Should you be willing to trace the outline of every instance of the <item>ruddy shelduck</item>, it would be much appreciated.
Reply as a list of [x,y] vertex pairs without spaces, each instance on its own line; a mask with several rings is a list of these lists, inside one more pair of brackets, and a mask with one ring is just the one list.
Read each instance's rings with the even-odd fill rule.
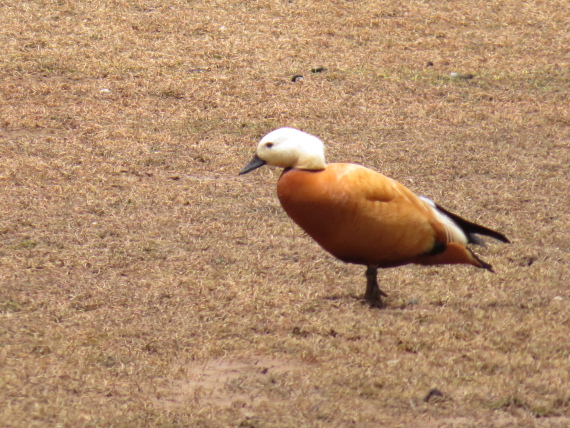
[[468,221],[446,210],[425,197],[417,196],[401,184],[381,174],[359,165],[346,163],[325,164],[324,145],[319,138],[299,130],[285,127],[274,130],[261,139],[251,162],[240,171],[240,175],[250,172],[266,164],[284,168],[277,185],[278,198],[286,213],[308,234],[327,251],[343,262],[366,265],[367,286],[364,299],[374,306],[382,306],[381,296],[387,296],[378,286],[377,277],[378,268],[394,267],[411,263],[425,265],[452,264],[468,264],[493,272],[491,265],[483,261],[468,248],[468,244],[486,245],[478,235],[485,235],[506,243],[510,242],[503,234]]

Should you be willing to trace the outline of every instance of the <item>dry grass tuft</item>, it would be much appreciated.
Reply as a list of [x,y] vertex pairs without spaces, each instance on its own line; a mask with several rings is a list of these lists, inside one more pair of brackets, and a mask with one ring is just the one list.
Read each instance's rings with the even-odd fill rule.
[[[570,425],[570,289],[570,196],[569,12],[565,2],[465,1],[451,3],[370,1],[88,1],[0,2],[0,401],[0,419],[5,426],[427,426],[519,426],[561,427]],[[361,163],[387,174],[454,211],[508,234],[513,245],[492,245],[481,255],[497,269],[495,276],[469,267],[406,267],[384,271],[381,285],[390,295],[386,310],[371,310],[358,300],[364,290],[363,269],[334,261],[290,222],[279,207],[274,192],[278,171],[268,169],[240,179],[236,175],[263,134],[282,125],[298,127],[326,139],[329,160]],[[452,72],[475,75],[472,79],[453,78]],[[442,393],[425,399],[433,388]],[[295,73],[305,78],[291,83]]]

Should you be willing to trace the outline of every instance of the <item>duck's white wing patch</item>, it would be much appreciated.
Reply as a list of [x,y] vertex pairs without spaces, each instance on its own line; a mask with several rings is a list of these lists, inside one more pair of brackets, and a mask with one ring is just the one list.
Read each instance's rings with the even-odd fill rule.
[[436,206],[435,202],[428,198],[424,196],[419,196],[420,200],[421,199],[429,205],[434,208],[436,208]]
[[451,242],[455,242],[467,245],[468,241],[468,237],[466,235],[456,223],[449,217],[442,212],[437,209],[435,202],[428,198],[423,196],[419,196],[420,199],[426,203],[433,212],[438,220],[444,225],[446,232],[447,243]]

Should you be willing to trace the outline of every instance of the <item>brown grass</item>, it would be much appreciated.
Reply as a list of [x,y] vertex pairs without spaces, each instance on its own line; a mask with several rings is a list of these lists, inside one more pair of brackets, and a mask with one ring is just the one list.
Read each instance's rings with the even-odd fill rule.
[[[570,116],[569,11],[566,2],[471,1],[445,2],[343,1],[9,1],[0,2],[0,419],[5,426],[243,426],[414,426],[432,427],[519,426],[564,427],[570,425],[570,227],[569,214]],[[362,163],[392,177],[462,215],[508,234],[513,245],[492,245],[480,254],[499,272],[494,275],[468,267],[405,267],[382,272],[381,287],[390,294],[386,310],[371,310],[359,300],[364,290],[364,269],[335,261],[295,227],[282,211],[273,191],[279,171],[266,169],[238,179],[237,171],[248,161],[260,136],[283,124],[298,127],[326,139],[329,160]],[[450,78],[450,72],[475,74],[472,80]],[[433,387],[444,395],[424,399]],[[310,73],[316,65],[329,69],[322,73]],[[303,81],[291,82],[293,74],[304,74]]]

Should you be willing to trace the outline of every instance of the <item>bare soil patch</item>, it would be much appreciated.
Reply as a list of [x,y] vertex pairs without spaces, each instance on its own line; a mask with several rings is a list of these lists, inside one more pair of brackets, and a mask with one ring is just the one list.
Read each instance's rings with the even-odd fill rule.
[[274,359],[267,357],[249,357],[229,360],[225,359],[218,359],[190,366],[188,371],[189,379],[184,382],[175,382],[170,389],[163,392],[158,403],[168,409],[187,406],[189,401],[193,404],[240,408],[253,414],[250,409],[264,401],[279,402],[285,402],[290,399],[291,390],[282,387],[287,383],[287,378],[291,373],[299,370],[302,365],[290,361]]

